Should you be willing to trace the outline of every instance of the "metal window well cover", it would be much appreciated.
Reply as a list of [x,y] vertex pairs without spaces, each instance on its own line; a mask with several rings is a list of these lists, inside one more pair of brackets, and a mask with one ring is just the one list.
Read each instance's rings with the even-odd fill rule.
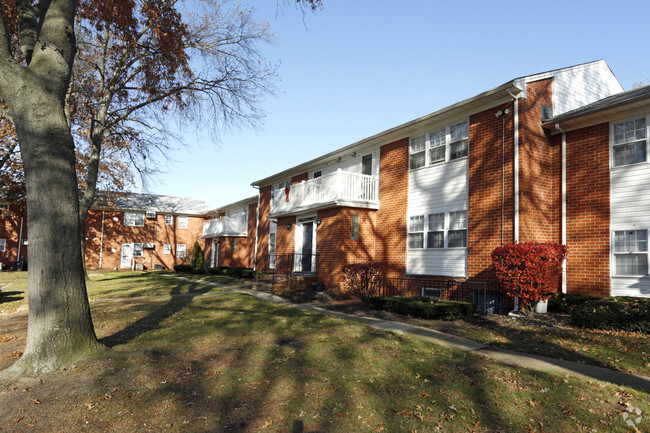
[[478,291],[475,290],[473,293],[473,302],[476,306],[476,312],[480,314],[501,314],[503,310],[503,294],[501,293]]

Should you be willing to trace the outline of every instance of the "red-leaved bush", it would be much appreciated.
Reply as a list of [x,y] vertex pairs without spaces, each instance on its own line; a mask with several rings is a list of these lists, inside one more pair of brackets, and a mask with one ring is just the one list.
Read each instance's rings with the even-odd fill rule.
[[345,287],[348,293],[365,301],[378,294],[384,282],[387,266],[387,262],[365,262],[349,264],[343,267],[343,272],[345,276]]
[[497,277],[506,294],[513,297],[518,296],[524,311],[533,308],[538,301],[554,296],[557,292],[560,283],[562,271],[562,264],[566,256],[566,246],[555,243],[543,243],[525,242],[505,245],[497,248],[492,252],[492,263],[496,270]]

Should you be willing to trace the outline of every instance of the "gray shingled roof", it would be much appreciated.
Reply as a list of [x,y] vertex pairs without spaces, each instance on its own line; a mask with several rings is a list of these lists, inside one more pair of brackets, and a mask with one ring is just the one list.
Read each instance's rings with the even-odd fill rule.
[[[112,208],[116,208],[122,210],[134,210],[143,211],[152,210],[158,213],[173,214],[204,215],[209,213],[211,209],[203,200],[192,198],[170,196],[147,194],[128,193],[126,197],[116,199]],[[106,207],[101,205],[101,198],[97,198],[98,207]]]
[[602,99],[576,109],[545,120],[544,124],[556,122],[580,116],[586,114],[603,110],[612,107],[628,103],[635,100],[641,100],[646,98],[650,98],[650,85],[619,93]]

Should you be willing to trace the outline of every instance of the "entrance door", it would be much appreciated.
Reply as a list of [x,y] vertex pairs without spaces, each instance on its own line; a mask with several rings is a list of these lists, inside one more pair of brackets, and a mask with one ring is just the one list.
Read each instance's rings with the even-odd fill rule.
[[301,261],[301,272],[312,272],[312,263],[313,241],[313,222],[306,222],[302,224],[303,230],[302,238]]
[[214,268],[218,266],[218,255],[219,243],[215,240],[213,238],[212,242],[211,259],[211,267]]
[[132,243],[123,243],[121,246],[121,253],[120,268],[129,268],[132,266],[133,252],[133,247],[134,247]]

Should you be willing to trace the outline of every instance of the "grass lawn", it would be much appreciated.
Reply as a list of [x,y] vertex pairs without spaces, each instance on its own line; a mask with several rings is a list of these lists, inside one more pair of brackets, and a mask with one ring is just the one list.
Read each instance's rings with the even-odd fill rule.
[[[88,286],[97,334],[111,349],[95,359],[82,361],[54,373],[4,386],[0,392],[0,431],[205,432],[469,432],[621,432],[650,430],[650,395],[626,388],[499,365],[482,357],[446,349],[340,320],[261,302],[249,296],[225,293],[221,290],[151,274],[133,273],[110,273],[92,276]],[[25,312],[0,314],[0,368],[9,367],[23,346],[26,333]],[[23,283],[20,273],[1,273],[0,284],[7,284],[9,275],[13,276],[8,291],[16,291]],[[0,310],[14,311],[21,300],[0,303]]]

